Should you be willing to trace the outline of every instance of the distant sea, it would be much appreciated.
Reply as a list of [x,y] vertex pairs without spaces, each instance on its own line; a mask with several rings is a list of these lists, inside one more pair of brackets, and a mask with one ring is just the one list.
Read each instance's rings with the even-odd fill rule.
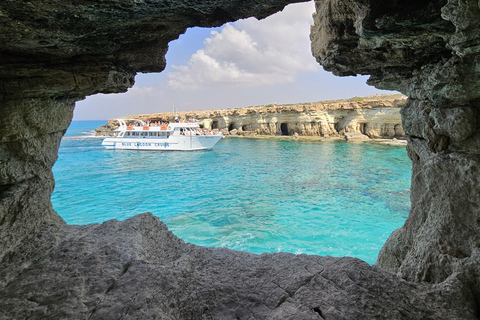
[[110,219],[123,220],[143,212],[149,211],[166,223],[170,230],[185,241],[204,246],[226,247],[256,253],[285,251],[290,253],[358,257],[371,264],[375,262],[379,251],[392,231],[403,225],[410,208],[410,185],[411,165],[404,146],[391,146],[368,142],[322,141],[300,141],[269,139],[227,138],[222,140],[210,151],[180,152],[152,152],[108,150],[101,147],[102,138],[94,137],[94,129],[107,121],[74,121],[62,141],[59,152],[59,158],[53,169],[56,181],[52,202],[55,210],[70,224],[83,224],[100,223]]

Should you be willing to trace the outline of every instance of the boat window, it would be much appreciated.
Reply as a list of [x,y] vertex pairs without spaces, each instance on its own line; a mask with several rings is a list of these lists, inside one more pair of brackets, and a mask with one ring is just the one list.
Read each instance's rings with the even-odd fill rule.
[[142,131],[141,136],[148,136],[148,132],[143,132]]
[[125,135],[126,136],[130,136],[130,132],[126,132]]
[[132,132],[133,137],[134,136],[138,136],[140,134],[137,132]]

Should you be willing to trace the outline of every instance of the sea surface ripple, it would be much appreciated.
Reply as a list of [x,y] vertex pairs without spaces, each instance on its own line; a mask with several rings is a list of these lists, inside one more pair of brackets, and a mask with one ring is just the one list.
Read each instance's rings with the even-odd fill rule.
[[170,230],[185,241],[204,246],[226,247],[255,253],[284,251],[293,253],[357,257],[373,264],[380,249],[392,231],[404,224],[410,208],[410,179],[411,165],[404,146],[391,146],[368,142],[356,143],[341,141],[300,141],[269,139],[223,139],[210,151],[184,152],[148,152],[107,150],[101,147],[101,139],[93,137],[91,130],[104,122],[75,121],[61,143],[58,160],[53,169],[56,181],[52,202],[55,210],[70,224],[83,224],[100,223],[110,219],[123,220],[143,212],[149,211],[166,223]]

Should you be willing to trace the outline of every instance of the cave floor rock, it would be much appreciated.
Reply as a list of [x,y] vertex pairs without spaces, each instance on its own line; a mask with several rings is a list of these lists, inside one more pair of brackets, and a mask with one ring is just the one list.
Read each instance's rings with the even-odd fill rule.
[[47,223],[36,233],[32,233],[18,249],[4,257],[0,269],[0,319],[402,319],[475,319],[475,306],[468,305],[468,292],[463,292],[454,275],[439,285],[408,282],[358,259],[272,253],[259,255],[222,248],[207,248],[186,243],[172,234],[160,220],[148,212],[122,222],[113,220],[101,224],[82,226]]

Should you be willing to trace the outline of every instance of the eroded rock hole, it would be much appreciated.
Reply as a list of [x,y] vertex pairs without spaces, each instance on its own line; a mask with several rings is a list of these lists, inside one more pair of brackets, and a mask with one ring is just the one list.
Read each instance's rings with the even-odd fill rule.
[[320,317],[324,318],[323,317],[323,316],[321,311],[319,307],[315,307],[314,309],[313,307],[313,311],[320,315]]
[[288,124],[286,123],[281,123],[280,130],[281,128],[281,134],[284,135],[288,135],[289,133],[288,128]]

